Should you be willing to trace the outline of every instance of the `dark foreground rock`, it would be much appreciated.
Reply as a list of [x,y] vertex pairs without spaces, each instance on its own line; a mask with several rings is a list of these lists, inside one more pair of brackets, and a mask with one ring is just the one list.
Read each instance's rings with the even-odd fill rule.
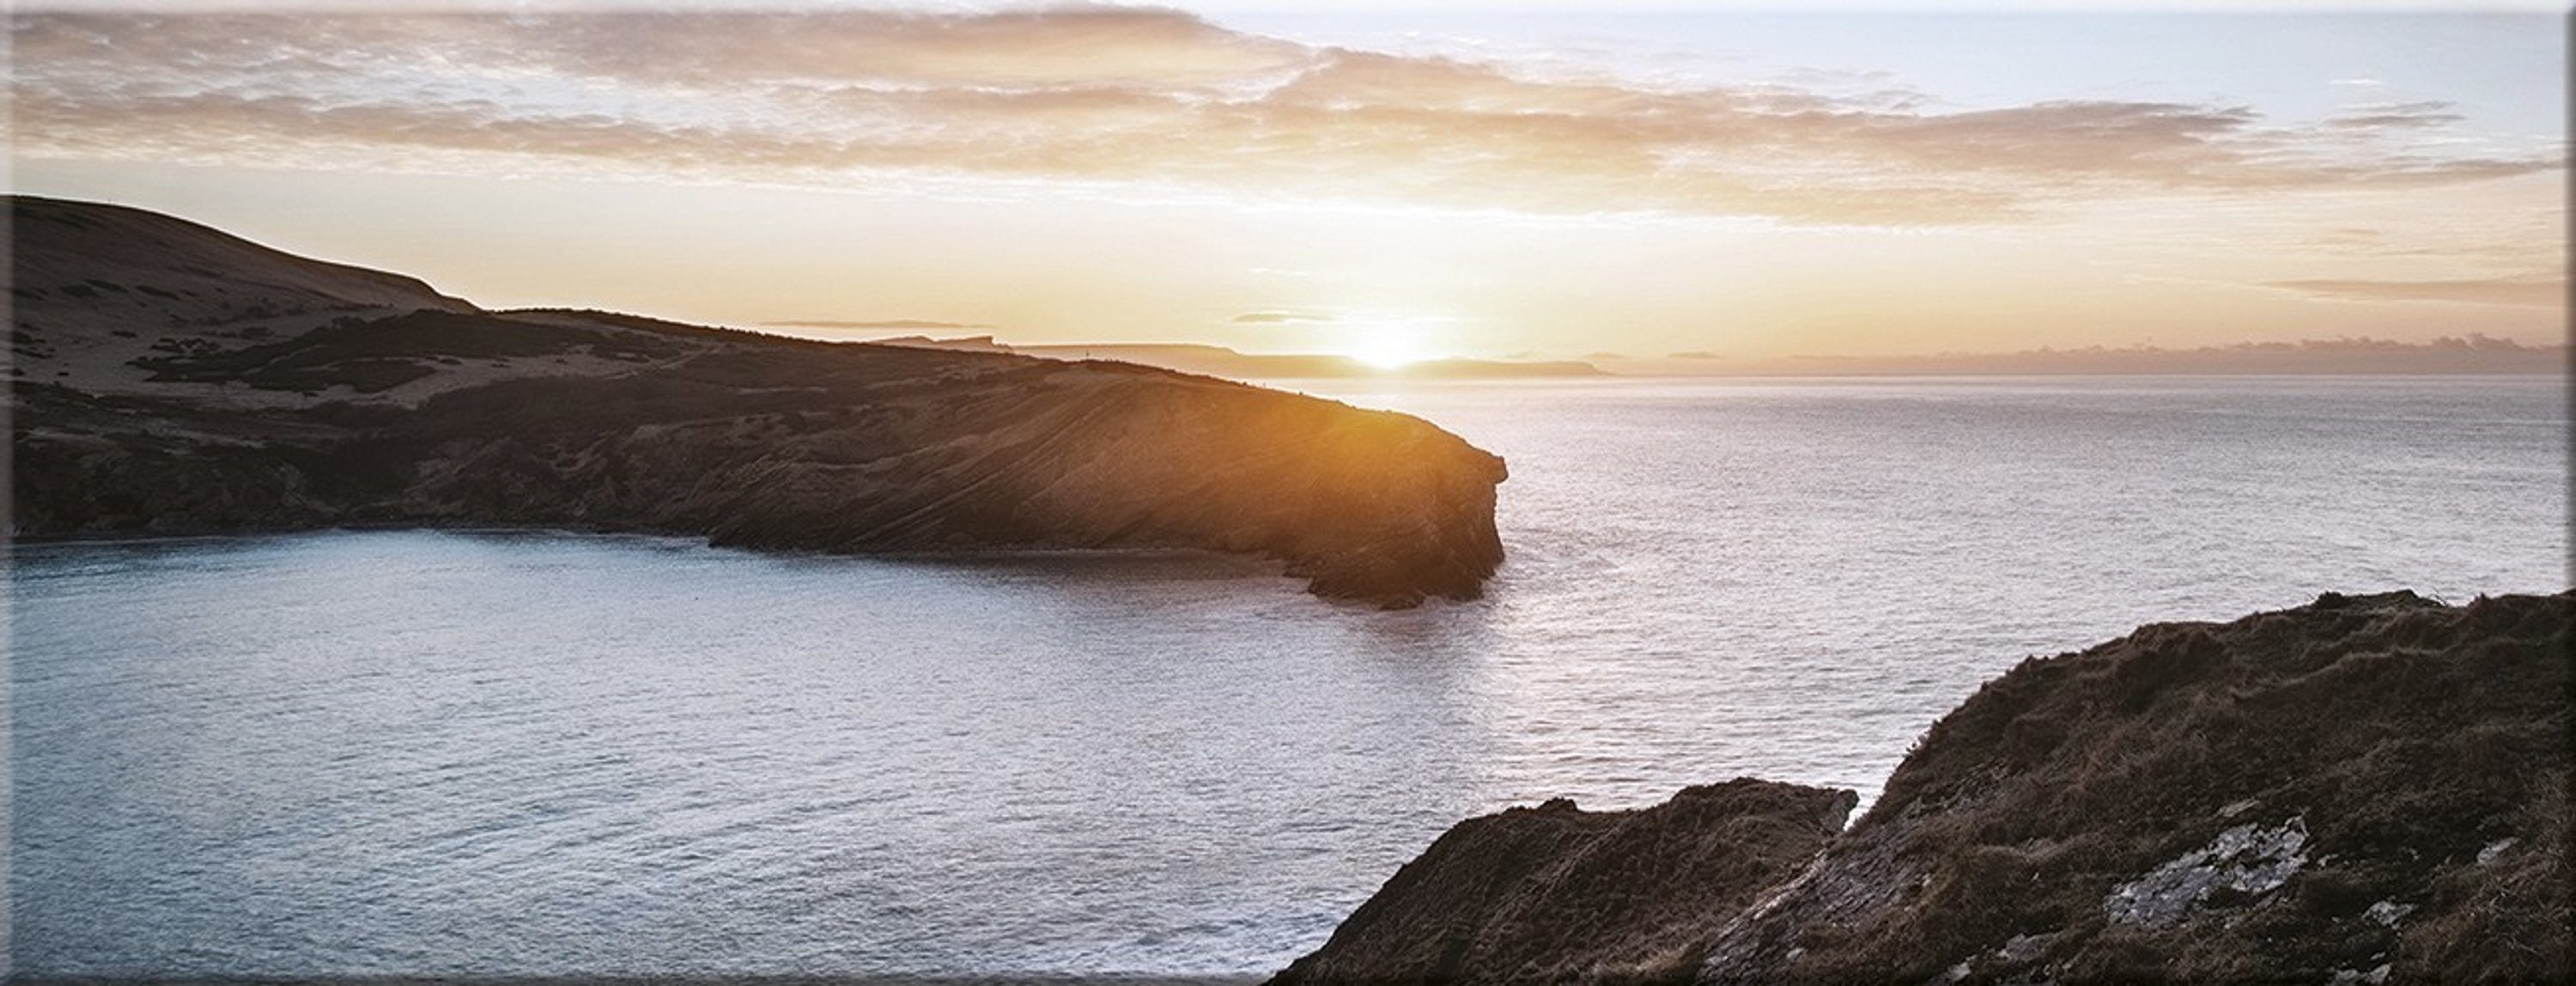
[[351,525],[519,525],[700,535],[727,546],[848,552],[946,552],[1034,548],[1192,548],[1273,556],[1322,594],[1392,605],[1475,596],[1502,558],[1492,514],[1502,461],[1417,418],[1133,365],[805,341],[585,311],[486,312],[404,277],[292,257],[171,217],[113,206],[13,197],[13,534],[21,536],[268,531]]
[[[1481,867],[1443,866],[1437,887],[1412,873],[1486,818],[1461,825],[1363,907],[1323,950],[1290,969],[1297,982],[1504,981],[1614,942],[1661,938],[1662,953],[1693,956],[1700,982],[2446,981],[2559,982],[2569,979],[2570,665],[2576,644],[2576,595],[2492,598],[2452,607],[2396,592],[2368,597],[2325,596],[2308,606],[2219,624],[2157,624],[2081,653],[2025,661],[1936,724],[1890,778],[1881,801],[1810,864],[1743,906],[1711,902],[1695,920],[1612,918],[1651,907],[1520,906],[1513,921],[1548,950],[1494,965],[1421,966],[1399,949],[1345,945],[1402,936],[1428,943],[1458,934],[1430,915],[1397,932],[1382,927],[1395,901],[1476,900],[1580,856],[1540,841]],[[1553,981],[1628,982],[1636,969],[1574,965]],[[1639,890],[1681,904],[1699,890],[1641,878]]]
[[1511,983],[1686,981],[1699,956],[1695,947],[1759,893],[1801,869],[1841,826],[1856,802],[1853,793],[1747,779],[1684,790],[1664,804],[1638,811],[1584,812],[1564,799],[1461,822],[1400,871],[1340,927],[1325,948],[1293,964],[1274,983],[1390,982],[1398,983],[1478,982]]

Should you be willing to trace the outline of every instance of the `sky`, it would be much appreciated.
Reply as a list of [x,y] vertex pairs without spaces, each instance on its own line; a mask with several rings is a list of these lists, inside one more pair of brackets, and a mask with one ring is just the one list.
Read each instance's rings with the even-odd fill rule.
[[298,253],[410,273],[487,307],[566,305],[822,335],[996,335],[1009,342],[1205,342],[1247,350],[1470,357],[1869,355],[2483,334],[2540,345],[2566,334],[2566,20],[2552,10],[2285,9],[2274,13],[1873,6],[1826,14],[1662,3],[1602,13],[1536,3],[1434,4],[1395,12],[1328,2],[1291,7],[913,6],[775,11],[431,7],[396,13],[89,4],[11,14],[11,188],[164,210]]

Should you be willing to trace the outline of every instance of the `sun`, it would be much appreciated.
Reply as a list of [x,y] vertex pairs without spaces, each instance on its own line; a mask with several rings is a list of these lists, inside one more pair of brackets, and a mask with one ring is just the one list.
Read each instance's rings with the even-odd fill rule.
[[1409,333],[1399,328],[1384,327],[1363,331],[1349,345],[1349,356],[1371,367],[1384,370],[1400,369],[1428,358]]

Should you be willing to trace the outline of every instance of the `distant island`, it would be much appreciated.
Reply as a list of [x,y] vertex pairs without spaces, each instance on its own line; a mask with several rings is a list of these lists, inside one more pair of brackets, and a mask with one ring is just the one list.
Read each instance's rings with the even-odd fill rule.
[[1391,606],[1476,597],[1503,556],[1493,514],[1503,461],[1418,418],[1145,366],[905,346],[817,342],[592,311],[486,311],[409,277],[296,257],[169,216],[113,205],[12,196],[12,537],[285,531],[342,526],[516,526],[701,535],[716,544],[768,549],[937,554],[1020,549],[1186,548],[1269,556],[1319,594]]
[[[1119,343],[1022,345],[998,343],[992,335],[939,338],[916,334],[865,339],[869,344],[954,351],[1006,353],[1061,360],[1107,359],[1185,372],[1237,379],[1324,379],[1347,378],[1466,379],[1605,376],[1603,369],[1578,361],[1488,360],[1452,358],[1428,359],[1399,366],[1378,366],[1350,356],[1327,354],[1253,354],[1213,345],[1178,343]],[[915,324],[900,321],[883,323],[843,323],[891,326]]]

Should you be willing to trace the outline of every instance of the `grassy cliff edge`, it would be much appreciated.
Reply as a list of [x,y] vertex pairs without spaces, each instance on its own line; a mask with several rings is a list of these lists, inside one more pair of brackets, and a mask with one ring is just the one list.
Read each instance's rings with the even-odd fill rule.
[[[1532,829],[1563,823],[1524,809],[1462,823],[1353,916],[1323,949],[1288,969],[1281,982],[1834,982],[2299,981],[2303,982],[2564,981],[2569,977],[2570,665],[2576,642],[2576,594],[2483,598],[2457,607],[2398,592],[2367,596],[2324,595],[2309,605],[2220,623],[2155,624],[2079,653],[2031,659],[1987,685],[1930,729],[1889,780],[1883,797],[1850,829],[1814,839],[1820,851],[1761,887],[1719,886],[1688,865],[1635,865],[1626,881],[1567,896],[1555,884],[1590,848],[1533,841]],[[1357,943],[1486,941],[1498,936],[1545,946],[1536,955],[1438,965],[1387,960],[1401,951]],[[1674,801],[1628,820],[1659,819],[1671,845],[1727,838],[1726,827],[1787,821],[1777,804],[1687,820]],[[1512,931],[1484,916],[1505,901],[1533,897],[1554,903],[1514,908]],[[1579,962],[1614,945],[1625,954],[1666,956],[1662,963]],[[1424,887],[1414,868],[1441,859],[1450,887]],[[1463,902],[1440,910],[1396,906],[1446,894]],[[1459,867],[1481,851],[1512,866]]]

